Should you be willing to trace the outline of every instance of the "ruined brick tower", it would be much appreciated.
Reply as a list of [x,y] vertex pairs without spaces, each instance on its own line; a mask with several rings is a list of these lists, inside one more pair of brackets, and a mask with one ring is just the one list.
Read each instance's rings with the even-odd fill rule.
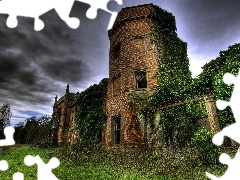
[[103,133],[103,143],[107,145],[113,145],[117,144],[126,145],[141,145],[145,143],[143,132],[141,129],[141,125],[137,119],[138,114],[137,113],[140,108],[144,106],[145,101],[154,91],[157,86],[157,79],[155,75],[157,68],[156,48],[151,41],[151,28],[154,23],[155,11],[156,6],[150,4],[146,5],[142,5],[128,8],[124,8],[120,11],[112,28],[108,33],[110,42],[109,63],[109,79],[106,106],[106,111],[108,118],[105,125]]

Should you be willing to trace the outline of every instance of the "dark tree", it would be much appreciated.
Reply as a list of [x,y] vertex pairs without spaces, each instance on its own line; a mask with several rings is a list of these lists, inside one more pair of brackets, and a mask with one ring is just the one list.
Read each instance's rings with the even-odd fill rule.
[[3,133],[5,127],[9,125],[10,125],[10,116],[11,118],[10,104],[8,103],[3,104],[0,108],[0,139],[4,139],[5,138],[4,133],[4,131]]
[[36,145],[50,142],[49,138],[50,138],[51,118],[51,116],[45,115],[44,115],[39,118],[38,118],[34,116],[27,119],[23,122],[21,122],[15,125],[15,131],[14,138],[17,144],[34,144]]

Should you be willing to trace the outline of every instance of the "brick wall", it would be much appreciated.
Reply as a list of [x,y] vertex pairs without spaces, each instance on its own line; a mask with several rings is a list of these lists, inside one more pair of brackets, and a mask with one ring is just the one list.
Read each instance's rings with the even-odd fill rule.
[[76,107],[72,105],[75,97],[75,95],[74,93],[70,93],[68,87],[64,96],[62,96],[59,100],[55,99],[56,103],[55,101],[53,112],[59,114],[54,114],[51,116],[58,118],[53,120],[60,122],[58,123],[57,134],[57,141],[58,145],[71,144],[73,144],[76,138],[76,132],[74,128],[75,123],[75,119]]
[[[108,118],[103,133],[103,142],[108,145],[113,144],[113,126],[112,117],[119,115],[121,116],[120,125],[120,144],[132,146],[137,145],[142,145],[145,143],[141,129],[138,121],[136,115],[138,108],[134,102],[128,100],[127,94],[130,92],[134,94],[138,91],[146,92],[154,90],[157,85],[157,80],[155,76],[157,65],[155,46],[150,42],[151,27],[153,24],[152,16],[154,15],[153,5],[144,5],[135,7],[122,9],[117,18],[112,29],[109,32],[110,47],[109,56],[109,79],[107,97],[106,106],[106,110]],[[135,70],[146,70],[147,82],[147,88],[141,89],[136,88]],[[115,53],[116,53],[115,49],[120,43],[120,53],[117,59]]]

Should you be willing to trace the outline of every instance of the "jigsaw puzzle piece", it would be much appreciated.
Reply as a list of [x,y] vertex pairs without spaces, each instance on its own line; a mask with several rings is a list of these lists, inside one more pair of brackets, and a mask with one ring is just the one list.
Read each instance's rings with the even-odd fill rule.
[[[115,20],[117,16],[117,12],[113,12],[108,9],[107,6],[107,5],[110,0],[97,0],[99,1],[93,0],[77,0],[77,1],[85,3],[90,5],[91,6],[88,10],[86,14],[86,16],[90,19],[95,19],[97,15],[97,10],[100,9],[101,9],[107,12],[111,13],[111,17],[109,22],[108,29],[111,29]],[[123,3],[122,0],[115,0],[120,6]]]
[[[239,134],[240,126],[240,113],[238,104],[240,101],[240,94],[239,96],[240,88],[240,69],[237,77],[229,73],[226,73],[223,78],[224,83],[229,84],[234,84],[234,88],[230,99],[230,103],[222,100],[218,100],[216,103],[218,109],[222,110],[229,106],[231,107],[236,123],[233,124],[222,129],[221,131],[214,135],[213,140],[212,138],[213,143],[219,146],[223,144],[224,139],[224,135],[239,143],[240,145],[240,138]],[[219,158],[219,161],[223,164],[227,164],[228,168],[224,175],[219,178],[207,172],[206,171],[206,176],[214,180],[220,179],[221,180],[238,180],[240,176],[239,165],[240,167],[240,148],[239,148],[234,158],[232,160],[226,153],[222,153]]]
[[0,3],[0,13],[7,14],[9,14],[9,16],[6,22],[6,23],[8,27],[13,28],[17,27],[18,23],[17,16],[31,17],[35,19],[34,26],[35,30],[41,30],[44,26],[44,25],[43,21],[39,19],[39,16],[43,14],[53,8],[53,0],[49,2],[46,0],[39,1],[35,0],[36,1],[30,0],[20,0],[22,1],[16,0],[2,0]]
[[0,146],[5,146],[14,145],[15,143],[13,136],[15,131],[15,130],[14,128],[9,126],[10,127],[5,127],[4,130],[4,134],[6,138],[2,140],[0,140]]
[[38,171],[37,176],[38,176],[38,180],[46,180],[46,176],[48,180],[58,180],[58,178],[52,173],[52,169],[53,169],[59,166],[60,165],[60,161],[56,158],[55,157],[51,158],[48,164],[45,164],[42,159],[38,156],[33,156],[29,155],[24,158],[24,162],[27,166],[31,166],[35,164],[37,164],[38,168],[37,166]]
[[[93,0],[76,0],[87,4],[89,4],[91,6],[88,10],[86,14],[86,16],[90,19],[95,19],[97,15],[97,10],[100,9],[101,9],[110,13],[112,13],[107,7],[107,5],[110,0],[97,0],[99,1]],[[116,0],[116,2],[120,5],[122,4],[122,0]]]
[[44,27],[44,22],[38,17],[53,9],[55,9],[61,19],[67,23],[67,25],[74,29],[75,29],[79,26],[80,22],[77,18],[71,17],[69,17],[70,12],[72,8],[74,1],[75,0],[20,0],[3,0],[1,1],[0,2],[0,13],[7,14],[9,14],[9,16],[6,23],[8,27],[13,28],[17,27],[18,23],[17,16],[29,17],[34,18],[34,28],[37,32],[38,31],[42,30]]
[[224,109],[228,106],[230,106],[232,110],[235,120],[240,123],[240,112],[238,106],[239,101],[240,103],[240,93],[239,95],[240,89],[240,69],[237,77],[229,73],[226,73],[223,77],[223,79],[224,83],[229,84],[234,84],[234,87],[231,98],[230,97],[230,102],[227,102],[222,100],[218,100],[216,101],[216,105],[219,110],[223,110]]
[[232,139],[240,144],[240,137],[238,134],[238,133],[240,129],[240,113],[238,105],[238,102],[240,102],[240,94],[239,96],[240,88],[240,69],[237,77],[229,73],[226,73],[223,77],[223,79],[224,83],[229,84],[234,84],[234,87],[231,98],[230,97],[230,102],[227,102],[222,100],[218,100],[216,101],[216,105],[219,110],[223,110],[224,109],[228,106],[230,106],[232,110],[236,123],[233,124],[224,128],[213,137],[213,143],[219,146],[222,145],[222,144],[224,140],[224,136],[226,136]]
[[0,171],[6,171],[8,168],[8,162],[4,160],[1,160],[0,163]]
[[13,180],[24,180],[24,176],[21,172],[17,172],[13,174]]

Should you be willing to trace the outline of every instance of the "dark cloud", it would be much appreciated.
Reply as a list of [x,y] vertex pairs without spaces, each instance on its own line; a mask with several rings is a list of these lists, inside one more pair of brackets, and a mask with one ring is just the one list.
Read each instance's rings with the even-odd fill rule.
[[77,59],[68,58],[63,61],[60,61],[56,59],[47,62],[41,63],[41,65],[40,66],[43,72],[50,78],[52,78],[56,80],[68,82],[72,84],[74,84],[80,80],[85,77],[86,65],[85,63],[80,61]]
[[[8,15],[0,15],[0,97],[1,95],[0,103],[7,101],[11,103],[13,109],[18,109],[18,113],[14,110],[15,114],[21,113],[29,108],[30,111],[35,105],[40,104],[51,107],[54,94],[63,94],[64,84],[70,84],[74,87],[88,80],[92,76],[89,73],[89,64],[86,64],[82,58],[82,52],[81,47],[84,47],[84,43],[80,39],[76,39],[71,33],[72,30],[63,22],[60,20],[55,11],[51,11],[41,17],[45,23],[45,27],[41,32],[36,32],[33,27],[33,19],[30,18],[18,17],[18,26],[14,29],[9,29],[5,23]],[[21,107],[16,107],[17,104],[21,104]],[[53,96],[50,99],[49,96]]]

